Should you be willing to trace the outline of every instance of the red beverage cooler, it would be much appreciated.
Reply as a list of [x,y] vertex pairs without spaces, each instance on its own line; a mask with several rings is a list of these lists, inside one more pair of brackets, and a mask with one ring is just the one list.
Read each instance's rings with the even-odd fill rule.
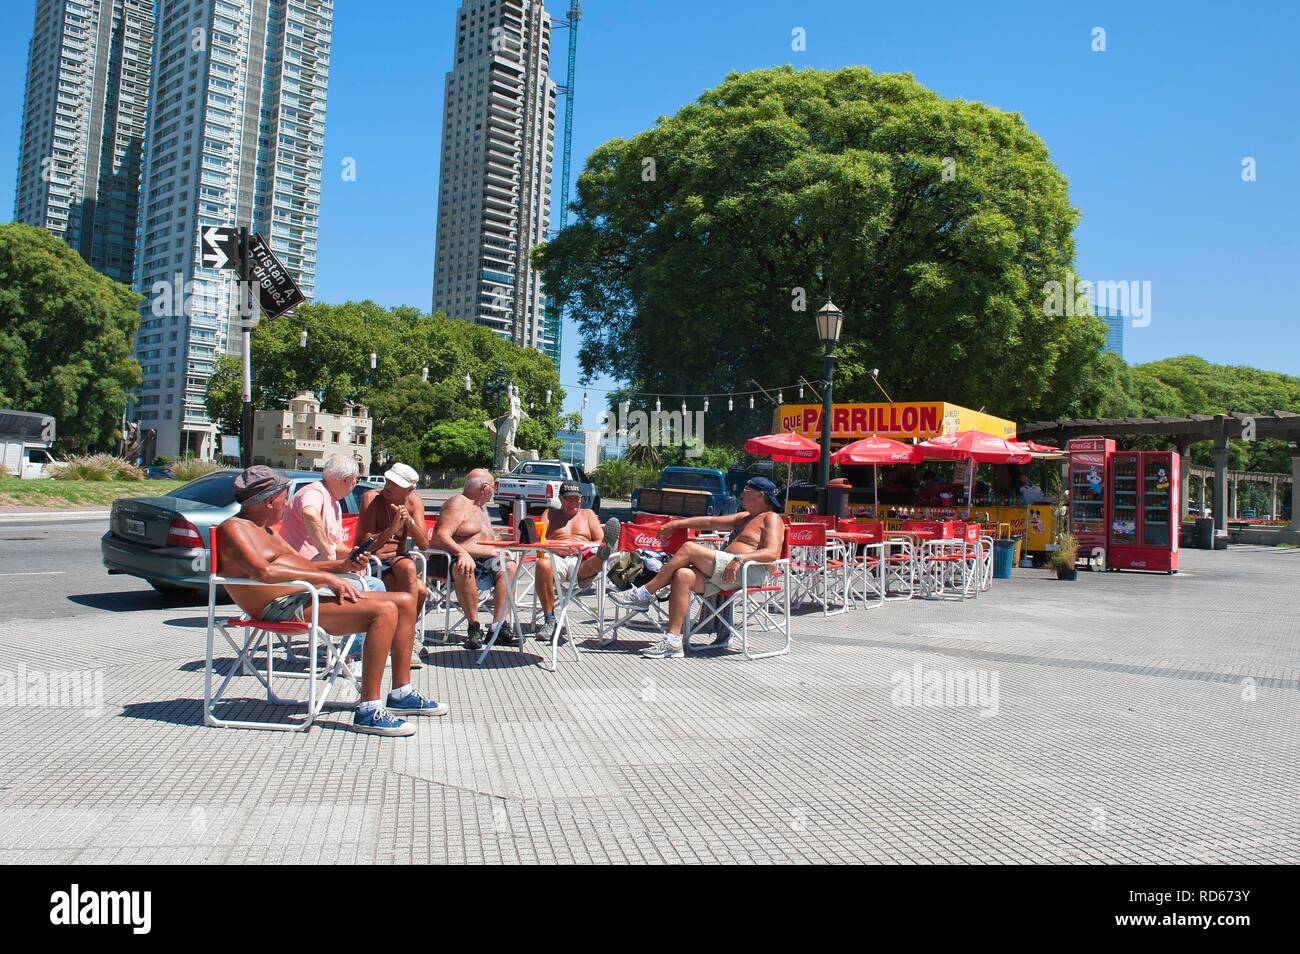
[[1107,490],[1108,470],[1116,445],[1114,440],[1098,437],[1071,439],[1066,446],[1070,456],[1069,485],[1069,531],[1078,540],[1080,557],[1090,559],[1106,551],[1108,544],[1109,515]]
[[1109,506],[1110,526],[1107,566],[1111,569],[1135,569],[1177,573],[1180,521],[1179,490],[1180,486],[1179,457],[1174,451],[1152,452],[1117,452],[1111,457]]

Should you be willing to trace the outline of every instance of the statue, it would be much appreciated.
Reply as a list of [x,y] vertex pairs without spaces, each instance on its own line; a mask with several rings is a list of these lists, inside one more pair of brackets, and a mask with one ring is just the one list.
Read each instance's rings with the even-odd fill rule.
[[148,466],[152,461],[152,457],[149,461],[144,460],[145,452],[152,449],[158,432],[152,428],[142,429],[137,422],[127,422],[121,433],[122,443],[121,457],[133,463],[140,462],[141,466]]
[[494,436],[494,457],[493,470],[499,473],[511,471],[522,460],[534,460],[538,458],[537,450],[524,450],[515,446],[514,442],[520,420],[529,416],[523,409],[516,386],[511,383],[507,389],[505,413],[496,419],[484,422],[486,427]]

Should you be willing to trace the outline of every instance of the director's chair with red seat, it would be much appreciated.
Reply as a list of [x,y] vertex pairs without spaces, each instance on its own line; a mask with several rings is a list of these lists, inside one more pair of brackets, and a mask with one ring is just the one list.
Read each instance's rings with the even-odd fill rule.
[[614,607],[613,621],[607,623],[604,617],[605,594],[609,588],[608,571],[618,560],[621,555],[641,550],[660,551],[674,555],[692,536],[691,531],[680,529],[673,532],[666,540],[659,537],[659,527],[670,518],[664,518],[651,523],[627,523],[621,525],[616,549],[607,560],[600,576],[598,645],[605,646],[617,640],[622,629],[639,617],[644,616],[653,633],[660,638],[666,637],[667,612],[658,600],[647,609],[621,606],[616,600],[608,600]]
[[[761,585],[749,585],[748,578],[755,564],[748,562],[741,564],[742,586],[735,590],[721,592],[707,599],[712,601],[712,607],[701,594],[692,594],[692,604],[683,633],[683,645],[687,652],[693,652],[690,643],[692,634],[698,631],[722,632],[728,640],[738,638],[745,658],[753,660],[788,654],[791,650],[790,613],[792,579],[791,564],[791,530],[787,527],[780,558],[768,564],[768,579]],[[750,646],[750,629],[766,633],[779,633],[783,640],[776,649],[753,652]],[[739,627],[735,621],[737,611],[741,617]],[[721,646],[719,640],[715,637],[713,646]]]
[[829,538],[827,524],[821,521],[791,523],[787,528],[786,539],[791,552],[789,568],[792,590],[791,601],[795,603],[812,603],[821,607],[825,616],[836,615],[847,611],[849,604],[849,581],[850,573],[847,550],[843,543]]
[[[301,732],[311,726],[329,701],[335,685],[341,677],[360,695],[359,674],[347,658],[359,634],[335,638],[319,627],[320,589],[305,581],[271,584],[249,579],[220,576],[218,569],[218,527],[210,530],[208,622],[206,637],[204,692],[204,724],[209,726]],[[286,586],[310,593],[310,613],[304,612],[304,622],[273,622],[242,615],[221,620],[216,615],[216,592],[218,587],[230,584],[249,586]],[[254,676],[265,690],[267,704],[279,706],[302,706],[305,710],[298,723],[272,722],[219,718],[215,711],[235,677],[242,674]],[[308,650],[303,659],[308,672],[275,672],[276,642],[281,638],[306,637]],[[215,638],[218,631],[237,655],[225,672],[219,687],[213,690],[213,677],[216,671]],[[280,678],[307,679],[307,699],[286,698],[274,691],[277,674]],[[240,629],[245,632],[241,642],[230,631]],[[264,668],[259,668],[256,655],[260,650]]]

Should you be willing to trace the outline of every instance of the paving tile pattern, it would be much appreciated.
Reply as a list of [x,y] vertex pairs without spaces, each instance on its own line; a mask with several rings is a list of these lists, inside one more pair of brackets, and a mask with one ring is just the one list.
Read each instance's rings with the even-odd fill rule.
[[[1300,850],[1300,612],[1293,597],[1300,574],[1300,552],[1241,547],[1224,553],[1187,552],[1178,577],[1082,573],[1076,585],[1025,570],[968,604],[912,601],[835,617],[798,615],[792,655],[752,663],[736,656],[641,660],[636,639],[562,658],[557,674],[539,668],[539,644],[497,652],[482,670],[458,647],[435,648],[415,684],[453,707],[449,718],[422,721],[411,739],[384,740],[348,732],[350,712],[338,709],[305,735],[216,729],[201,725],[203,610],[180,609],[96,613],[73,621],[15,619],[0,625],[0,672],[90,671],[103,680],[100,706],[0,705],[0,862],[22,863],[832,862],[1295,862]],[[900,705],[895,688],[919,666],[924,673],[997,680],[996,705]],[[283,713],[246,701],[244,712]]]

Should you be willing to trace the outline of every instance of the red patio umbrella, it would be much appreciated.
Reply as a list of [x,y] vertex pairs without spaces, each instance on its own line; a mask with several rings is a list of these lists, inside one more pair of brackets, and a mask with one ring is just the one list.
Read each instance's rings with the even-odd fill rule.
[[880,464],[916,463],[920,458],[916,455],[916,447],[876,435],[849,444],[832,454],[831,461],[839,465],[873,465],[873,502],[876,517],[879,518],[878,491],[878,470]]
[[[1011,464],[1023,465],[1031,462],[1032,456],[1028,448],[1006,439],[972,430],[968,430],[949,436],[938,436],[918,444],[915,449],[919,457],[925,459],[939,459],[966,460],[972,463]],[[970,501],[973,494],[974,466],[968,468],[967,479],[967,517],[970,511]]]
[[787,463],[786,505],[788,505],[788,497],[791,467],[794,462],[804,463],[818,460],[820,456],[820,444],[793,432],[753,437],[745,442],[744,447],[746,452],[759,457],[768,457],[774,461]]

